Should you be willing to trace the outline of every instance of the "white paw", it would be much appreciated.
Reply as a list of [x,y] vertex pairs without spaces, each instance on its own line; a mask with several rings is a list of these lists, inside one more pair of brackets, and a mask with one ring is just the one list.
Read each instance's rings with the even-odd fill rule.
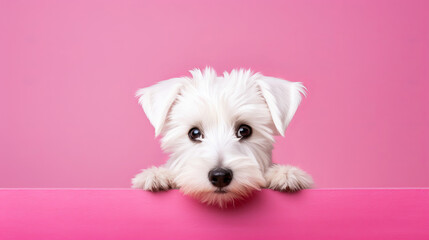
[[265,174],[265,178],[267,182],[267,188],[280,191],[298,191],[302,189],[306,189],[311,187],[313,185],[313,181],[310,175],[305,172],[299,168],[287,165],[273,165],[267,170]]
[[132,180],[132,188],[141,189],[151,191],[158,191],[167,190],[175,187],[173,181],[173,177],[172,173],[168,169],[161,167],[150,167],[152,168],[145,169],[140,173],[135,176]]

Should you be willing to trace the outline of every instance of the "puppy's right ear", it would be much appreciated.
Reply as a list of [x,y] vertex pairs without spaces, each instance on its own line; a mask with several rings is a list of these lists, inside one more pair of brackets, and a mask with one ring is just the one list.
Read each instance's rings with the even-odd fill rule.
[[152,86],[138,90],[135,96],[139,98],[138,100],[150,122],[155,128],[155,136],[157,136],[161,133],[165,123],[168,113],[170,109],[177,97],[183,85],[186,80],[185,78],[175,78],[168,80],[162,81]]

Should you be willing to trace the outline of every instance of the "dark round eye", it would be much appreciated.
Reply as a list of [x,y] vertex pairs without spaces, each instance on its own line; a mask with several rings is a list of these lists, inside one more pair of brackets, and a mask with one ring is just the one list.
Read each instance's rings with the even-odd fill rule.
[[189,138],[193,141],[201,141],[201,140],[203,137],[202,132],[197,128],[194,128],[190,129],[190,130],[188,134]]
[[250,137],[252,133],[252,128],[250,126],[243,124],[244,125],[240,125],[237,131],[236,136],[239,138],[244,139]]

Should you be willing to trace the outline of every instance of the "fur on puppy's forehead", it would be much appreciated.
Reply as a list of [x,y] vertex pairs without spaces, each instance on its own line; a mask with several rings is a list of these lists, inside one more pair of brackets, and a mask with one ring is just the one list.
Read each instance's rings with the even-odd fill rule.
[[[265,102],[254,80],[256,75],[251,75],[250,71],[240,71],[238,75],[236,70],[232,72],[233,76],[227,73],[222,77],[218,77],[212,69],[204,71],[204,76],[200,71],[196,70],[192,71],[193,77],[182,87],[172,108],[171,111],[178,114],[169,114],[169,120],[179,120],[184,123],[190,123],[197,126],[206,124],[217,125],[223,124],[232,125],[238,122],[246,123],[251,118],[259,117],[264,122],[270,122],[270,117],[269,112]],[[259,115],[255,116],[255,111],[262,111]],[[199,117],[204,122],[198,122]]]

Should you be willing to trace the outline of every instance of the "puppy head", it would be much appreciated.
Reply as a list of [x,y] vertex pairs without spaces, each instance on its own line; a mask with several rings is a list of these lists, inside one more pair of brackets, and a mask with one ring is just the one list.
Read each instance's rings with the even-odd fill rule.
[[155,135],[162,135],[162,149],[171,155],[166,167],[173,171],[176,177],[174,181],[183,192],[209,204],[217,204],[222,207],[235,200],[247,197],[254,190],[258,190],[265,185],[264,173],[271,163],[271,153],[274,140],[273,135],[283,135],[300,102],[305,89],[301,83],[296,83],[252,73],[244,70],[235,70],[218,77],[212,68],[206,68],[205,71],[195,70],[191,71],[192,77],[184,77],[167,80],[150,87],[139,90],[137,94],[139,101],[151,123],[155,128]]

